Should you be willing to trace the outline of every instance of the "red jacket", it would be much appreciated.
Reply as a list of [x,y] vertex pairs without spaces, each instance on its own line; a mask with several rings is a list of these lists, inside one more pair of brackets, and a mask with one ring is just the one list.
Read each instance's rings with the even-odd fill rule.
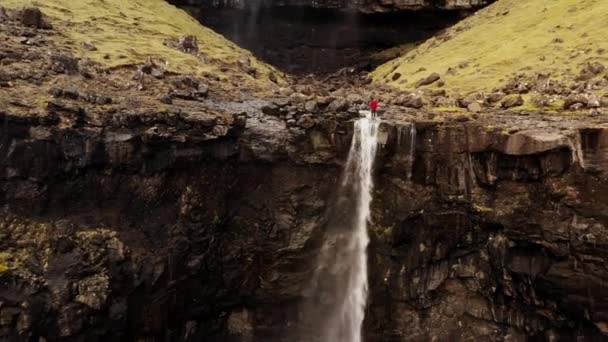
[[374,100],[370,102],[370,108],[373,110],[377,110],[378,106],[378,101]]

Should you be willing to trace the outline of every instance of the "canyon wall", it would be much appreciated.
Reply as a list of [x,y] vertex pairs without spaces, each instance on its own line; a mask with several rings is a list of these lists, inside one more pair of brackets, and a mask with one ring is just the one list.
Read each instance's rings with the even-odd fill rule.
[[346,9],[355,9],[365,12],[380,12],[410,10],[431,9],[444,9],[449,10],[460,9],[475,9],[487,5],[495,0],[354,0],[281,0],[256,0],[252,1],[238,0],[172,0],[171,2],[181,5],[201,6],[205,8],[258,8],[262,6],[295,6],[319,8]]
[[[337,120],[318,116],[303,129],[267,115],[218,124],[180,116],[108,116],[102,124],[64,127],[56,116],[20,117],[3,114],[0,121],[0,205],[1,211],[0,336],[13,342],[44,338],[56,341],[291,341],[292,331],[300,320],[298,304],[311,273],[323,233],[326,207],[335,189],[352,133],[352,121],[348,115]],[[401,120],[388,118],[381,128],[369,246],[370,296],[364,330],[367,341],[462,341],[476,339],[487,341],[561,341],[605,339],[608,332],[607,289],[608,184],[607,177],[608,131],[600,129],[532,129],[516,132],[474,121]]]

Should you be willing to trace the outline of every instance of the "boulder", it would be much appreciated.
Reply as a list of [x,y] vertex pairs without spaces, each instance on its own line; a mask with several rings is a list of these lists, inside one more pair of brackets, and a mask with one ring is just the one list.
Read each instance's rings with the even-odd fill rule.
[[317,111],[318,109],[318,105],[317,101],[313,100],[309,100],[311,101],[306,102],[305,106],[305,110],[309,113],[313,113]]
[[51,69],[52,70],[57,73],[64,74],[77,74],[79,70],[78,65],[78,59],[68,54],[58,53],[54,53],[50,55]]
[[361,104],[365,102],[362,96],[358,94],[352,93],[348,95],[347,96],[346,101],[351,104]]
[[592,94],[588,96],[588,101],[586,107],[589,108],[600,108],[601,106],[600,98],[599,96],[595,94]]
[[310,114],[306,114],[301,116],[297,123],[298,126],[305,129],[309,129],[315,126],[315,122],[311,115]]
[[502,108],[507,109],[523,105],[524,103],[524,99],[519,95],[510,95],[506,97],[501,101],[501,106]]
[[307,102],[307,98],[304,94],[300,93],[292,93],[289,97],[290,102],[293,103],[304,103],[306,100]]
[[200,81],[196,78],[193,76],[187,75],[185,76],[180,76],[171,81],[171,83],[175,88],[180,89],[196,89],[200,86]]
[[478,102],[473,102],[467,106],[468,111],[476,113],[481,111],[483,109],[481,104]]
[[505,93],[498,91],[500,92],[493,92],[492,94],[488,95],[487,100],[490,103],[496,103],[500,101],[505,97]]
[[327,109],[330,111],[335,111],[333,112],[341,111],[345,110],[348,106],[346,100],[342,98],[339,98],[334,100],[328,105]]
[[581,72],[582,74],[585,73],[596,75],[597,75],[601,73],[606,70],[605,66],[598,62],[590,62],[586,64]]
[[423,107],[424,106],[424,102],[421,96],[417,94],[410,94],[405,97],[404,100],[401,104],[406,107],[411,108],[419,109]]
[[588,105],[589,100],[588,96],[584,94],[571,94],[565,99],[563,107],[565,109],[579,109],[584,107]]
[[46,22],[40,9],[36,7],[25,7],[17,12],[17,18],[23,25],[33,27],[40,29],[50,29],[51,25]]
[[276,116],[280,114],[280,107],[273,103],[268,103],[264,105],[263,105],[261,109],[263,113],[267,115],[271,115]]
[[81,43],[81,45],[85,50],[92,51],[96,51],[97,49],[95,45],[90,41],[85,41]]
[[271,72],[268,76],[270,81],[274,83],[278,83],[278,82],[277,78],[275,74]]
[[159,62],[155,60],[150,57],[149,56],[146,60],[145,64],[141,65],[138,69],[141,73],[151,75],[156,78],[164,78],[164,66]]
[[419,87],[429,85],[437,81],[441,78],[439,74],[435,72],[433,73],[422,79],[421,79],[416,83],[416,87]]
[[190,35],[186,35],[181,37],[180,36],[178,43],[178,48],[183,51],[183,52],[196,54],[199,50],[197,39],[195,36]]

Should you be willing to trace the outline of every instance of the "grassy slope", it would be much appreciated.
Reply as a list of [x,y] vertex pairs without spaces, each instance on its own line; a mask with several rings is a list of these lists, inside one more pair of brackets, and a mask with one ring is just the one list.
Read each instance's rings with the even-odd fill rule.
[[[568,79],[579,73],[580,64],[590,61],[608,62],[608,0],[500,0],[449,29],[445,34],[431,39],[402,57],[380,66],[372,75],[376,81],[389,84],[402,89],[412,88],[416,81],[432,72],[438,72],[446,82],[446,88],[451,91],[464,92],[489,90],[503,83],[515,73],[551,72],[552,77],[558,79]],[[402,73],[400,80],[392,81],[393,73]],[[446,73],[449,67],[456,69],[456,74],[450,75]],[[562,39],[563,43],[555,43],[554,39]],[[607,51],[601,54],[601,48]],[[419,71],[423,67],[427,71]]]
[[[258,61],[247,51],[240,48],[220,35],[201,25],[186,13],[162,0],[38,0],[34,1],[18,0],[2,0],[2,5],[10,7],[18,7],[26,5],[37,5],[46,14],[52,17],[51,21],[57,31],[62,31],[65,36],[61,45],[80,56],[84,56],[108,66],[115,66],[141,63],[149,56],[160,58],[168,61],[168,70],[184,73],[212,72],[221,77],[229,77],[228,73],[236,70],[221,72],[221,66],[234,63],[243,56],[251,57],[252,65],[258,69],[259,76],[255,79],[238,70],[239,75],[259,85],[269,84],[268,75],[272,68]],[[204,61],[193,56],[163,45],[163,41],[168,38],[177,38],[189,34],[198,37],[200,51],[205,57]],[[99,50],[91,51],[83,49],[80,44],[85,41],[92,41]],[[110,54],[110,59],[103,59],[105,54]]]

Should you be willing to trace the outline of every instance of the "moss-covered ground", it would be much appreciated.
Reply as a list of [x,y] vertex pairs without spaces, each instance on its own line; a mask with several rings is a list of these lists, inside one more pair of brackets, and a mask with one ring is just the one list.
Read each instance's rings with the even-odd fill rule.
[[[199,74],[203,72],[210,72],[222,78],[228,79],[236,73],[257,85],[265,86],[271,83],[267,75],[275,69],[256,60],[251,53],[240,48],[220,35],[203,26],[185,12],[169,4],[163,0],[38,0],[34,1],[16,0],[3,0],[2,5],[11,8],[33,5],[40,8],[50,19],[55,31],[61,33],[56,36],[56,45],[66,49],[80,57],[85,57],[110,67],[143,63],[148,56],[166,61],[166,68],[172,72]],[[185,35],[192,35],[198,38],[200,56],[185,53],[163,44],[166,39],[176,39]],[[247,57],[258,71],[255,78],[236,68],[228,67]],[[81,45],[85,42],[92,42],[98,50],[90,51]]]
[[[372,75],[377,83],[385,83],[400,89],[412,89],[417,81],[432,72],[440,73],[448,91],[464,93],[476,91],[487,91],[504,83],[514,75],[520,73],[532,74],[537,73],[550,74],[552,79],[567,80],[576,76],[584,63],[596,61],[607,64],[608,60],[608,0],[500,0],[457,24],[440,35],[430,39],[404,55],[381,66]],[[401,73],[399,80],[392,80],[395,73]]]

